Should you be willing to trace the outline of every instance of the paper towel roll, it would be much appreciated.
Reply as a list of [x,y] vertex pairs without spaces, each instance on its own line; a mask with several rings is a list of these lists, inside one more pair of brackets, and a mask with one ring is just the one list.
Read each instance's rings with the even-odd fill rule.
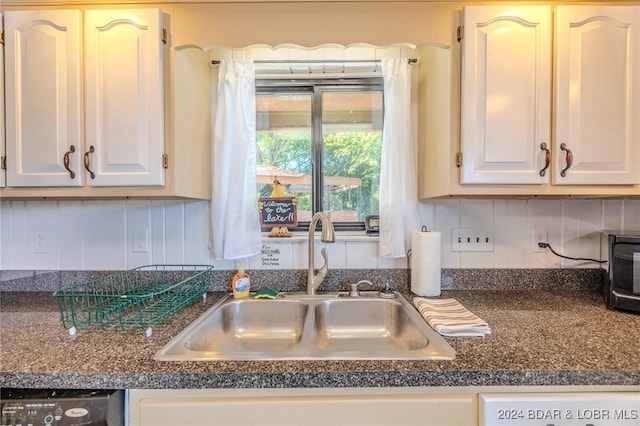
[[415,294],[422,296],[439,296],[441,293],[441,234],[438,232],[423,232],[417,231],[412,233],[411,264],[411,291]]

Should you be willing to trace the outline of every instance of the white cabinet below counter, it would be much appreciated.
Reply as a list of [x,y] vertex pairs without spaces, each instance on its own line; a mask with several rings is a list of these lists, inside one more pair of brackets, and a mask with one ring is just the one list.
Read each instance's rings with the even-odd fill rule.
[[135,389],[129,391],[129,426],[161,426],[219,424],[239,426],[258,425],[329,425],[406,426],[413,425],[436,426],[467,426],[548,425],[552,424],[581,425],[589,423],[600,424],[596,416],[611,414],[606,424],[625,426],[635,425],[640,416],[640,386],[461,386],[431,387],[427,385],[419,387],[353,388],[280,388],[258,389],[175,389],[149,390]]
[[129,426],[161,426],[223,424],[227,426],[258,425],[298,426],[303,425],[341,425],[394,426],[413,425],[436,426],[467,426],[476,424],[476,398],[474,394],[460,393],[439,393],[417,388],[378,389],[366,388],[336,388],[304,389],[281,389],[131,390],[129,396]]

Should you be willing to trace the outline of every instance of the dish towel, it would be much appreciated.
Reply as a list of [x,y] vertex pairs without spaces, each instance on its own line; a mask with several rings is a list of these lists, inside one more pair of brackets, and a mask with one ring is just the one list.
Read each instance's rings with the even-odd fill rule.
[[491,334],[491,330],[487,323],[476,315],[468,310],[455,299],[428,299],[420,297],[414,297],[413,302],[415,306],[431,327],[443,336],[477,336],[484,337]]

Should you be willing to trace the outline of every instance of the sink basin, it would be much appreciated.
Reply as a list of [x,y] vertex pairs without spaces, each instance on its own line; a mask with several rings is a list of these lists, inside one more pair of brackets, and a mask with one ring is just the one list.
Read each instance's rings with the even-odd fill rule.
[[414,351],[427,348],[430,342],[425,334],[409,314],[409,312],[402,303],[385,299],[364,299],[359,298],[351,300],[347,299],[325,301],[315,306],[314,338],[319,348],[333,352],[358,351],[364,350],[382,353],[397,351]]
[[184,343],[185,348],[194,352],[208,352],[247,353],[266,352],[277,353],[289,350],[300,343],[306,316],[308,309],[308,305],[294,300],[286,300],[278,301],[274,304],[267,303],[263,300],[246,299],[228,301],[206,315],[190,336]]
[[233,299],[231,294],[224,298],[193,322],[155,354],[155,360],[166,361],[247,360],[301,360],[334,359],[454,359],[455,352],[440,335],[430,328],[414,307],[397,292],[394,298],[381,298],[377,292],[361,292],[361,297],[351,298],[345,293],[329,293],[313,295],[294,293],[283,293],[277,300],[254,299]]

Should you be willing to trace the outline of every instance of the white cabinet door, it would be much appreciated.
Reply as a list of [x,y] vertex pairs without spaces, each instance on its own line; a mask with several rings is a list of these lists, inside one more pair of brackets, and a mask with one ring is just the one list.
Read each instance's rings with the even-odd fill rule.
[[82,136],[82,110],[81,13],[76,10],[57,10],[53,11],[9,11],[5,13],[5,69],[7,182],[7,186],[78,186],[82,184],[82,175],[79,171],[81,162]]
[[[6,74],[7,186],[21,187],[102,186],[164,186],[163,156],[164,152],[164,66],[162,34],[162,12],[158,9],[86,11],[83,60],[82,14],[79,10],[19,11],[6,13]],[[87,103],[83,103],[83,87]],[[86,120],[86,135],[82,129]]]
[[164,73],[162,30],[162,12],[158,9],[141,9],[137,10],[87,10],[85,17],[86,126],[86,139],[89,167],[94,175],[87,178],[87,184],[95,186],[151,186],[164,184],[164,172],[162,159],[164,152]]
[[468,426],[477,424],[476,395],[468,393],[436,393],[427,388],[422,391],[416,388],[378,389],[300,389],[229,389],[191,390],[187,389],[165,390],[130,390],[129,425],[134,426],[164,426],[217,424],[229,426],[264,425],[366,425],[371,426],[380,425]]
[[[556,39],[555,106],[553,184],[640,184],[640,6],[618,7],[558,6],[556,10]],[[573,157],[568,168],[567,156]]]
[[537,184],[549,182],[548,170],[544,170],[546,153],[540,146],[544,143],[550,149],[551,65],[551,10],[549,6],[496,6],[477,6],[465,7],[463,11],[462,74],[461,148],[462,156],[461,184]]
[[[5,160],[5,130],[4,121],[5,117],[4,112],[4,44],[0,44],[0,187],[5,187],[5,170],[3,165]],[[1,13],[0,16],[0,34],[3,34],[3,18]]]

